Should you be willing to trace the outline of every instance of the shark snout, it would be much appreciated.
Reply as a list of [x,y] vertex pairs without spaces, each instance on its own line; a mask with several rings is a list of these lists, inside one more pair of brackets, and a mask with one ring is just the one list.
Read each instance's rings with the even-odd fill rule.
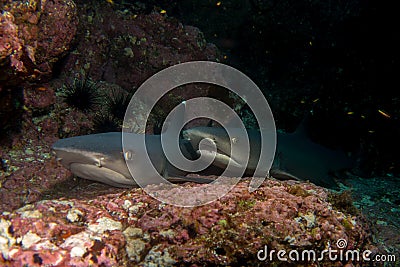
[[101,165],[101,161],[99,157],[97,157],[94,155],[89,155],[92,153],[83,153],[83,151],[66,146],[61,145],[56,142],[53,146],[52,148],[56,157],[57,161],[58,161],[67,168],[69,169],[70,167],[69,165],[75,162],[83,163],[86,164]]
[[66,168],[70,170],[76,175],[80,177],[104,183],[118,187],[127,187],[135,184],[127,168],[124,160],[122,154],[120,133],[110,133],[102,135],[82,136],[63,139],[57,141],[52,147],[58,161]]

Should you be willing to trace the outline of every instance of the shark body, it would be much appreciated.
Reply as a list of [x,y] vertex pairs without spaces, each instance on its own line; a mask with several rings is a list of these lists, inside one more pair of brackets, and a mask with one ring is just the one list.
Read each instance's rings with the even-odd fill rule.
[[[300,129],[293,133],[284,133],[278,131],[277,138],[277,144],[275,156],[270,174],[279,179],[285,179],[308,180],[318,185],[330,188],[336,188],[337,184],[333,178],[332,173],[343,169],[351,168],[354,162],[346,156],[344,152],[331,150],[313,142],[305,135],[303,129]],[[190,141],[198,155],[215,156],[213,164],[221,168],[225,168],[229,161],[233,161],[236,165],[246,164],[246,170],[245,175],[252,175],[258,163],[261,146],[261,140],[259,131],[255,130],[247,130],[250,146],[250,154],[247,164],[245,163],[247,159],[243,158],[241,154],[235,155],[231,155],[231,144],[233,143],[223,128],[213,127],[198,127],[184,130],[183,136]],[[206,139],[213,142],[217,148],[217,153],[209,153],[209,151],[197,149],[199,144],[202,139]]]
[[[132,177],[131,170],[137,175],[140,180],[141,185],[154,184],[160,183],[160,179],[159,175],[163,176],[166,180],[178,182],[187,181],[202,183],[210,183],[210,179],[195,177],[183,177],[188,173],[176,168],[168,161],[161,145],[161,135],[146,135],[133,133],[109,132],[61,139],[54,143],[52,148],[55,152],[59,162],[77,176],[83,178],[100,182],[117,187],[128,187],[136,185],[135,179]],[[169,122],[165,134],[179,128],[184,119],[185,113],[185,102],[182,102],[174,112],[175,118]],[[179,147],[184,157],[191,159],[197,156],[188,140],[179,139]],[[128,168],[123,148],[123,142],[125,151],[129,151],[130,169]],[[148,167],[146,153],[151,161],[156,173],[152,172]]]
[[[128,169],[123,152],[122,145],[122,132],[110,132],[108,133],[103,133],[72,137],[58,140],[52,147],[55,152],[59,162],[77,176],[118,187],[130,187],[136,185],[136,183]],[[146,138],[147,151],[140,151],[135,144],[139,136],[138,134],[130,134],[125,133],[125,137],[130,141],[131,145],[130,149],[134,158],[132,160],[134,168],[139,170],[137,173],[145,177],[148,184],[157,183],[156,177],[148,176],[146,169],[143,169],[141,163],[144,153],[148,153],[149,157],[158,173],[168,180],[177,182],[182,181],[191,181],[201,183],[207,183],[212,181],[210,179],[202,178],[183,177],[188,173],[176,168],[167,161],[162,149],[160,135],[147,135]],[[193,158],[193,152],[190,142],[182,139],[179,143],[183,155],[188,158]]]

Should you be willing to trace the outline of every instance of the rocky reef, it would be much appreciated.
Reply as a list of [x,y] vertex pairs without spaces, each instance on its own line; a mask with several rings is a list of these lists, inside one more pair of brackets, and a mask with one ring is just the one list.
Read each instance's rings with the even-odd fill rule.
[[[325,249],[338,249],[336,243],[340,238],[347,241],[346,249],[373,250],[369,240],[369,231],[362,217],[337,210],[328,201],[328,194],[324,189],[307,183],[267,181],[254,193],[248,193],[248,181],[241,182],[230,192],[219,200],[207,205],[193,208],[184,208],[164,204],[150,197],[141,189],[133,189],[115,194],[108,194],[88,199],[64,198],[40,201],[23,207],[12,212],[4,212],[0,220],[0,249],[2,253],[1,264],[8,266],[42,266],[46,265],[61,266],[130,266],[134,265],[149,266],[210,266],[221,265],[240,266],[245,265],[264,266],[265,262],[257,258],[258,251],[265,248],[288,251],[311,249],[319,253]],[[321,261],[325,266],[344,266],[348,261],[330,262],[328,258]],[[275,258],[270,263],[279,266],[297,265],[296,261],[280,262]],[[304,261],[302,266],[316,266],[315,263]],[[201,187],[201,185],[188,183],[184,187]]]
[[3,11],[0,15],[0,64],[2,67],[0,73],[0,80],[4,86],[19,84],[25,80],[36,81],[50,76],[54,63],[58,61],[62,56],[65,56],[70,47],[77,30],[78,20],[76,7],[75,3],[71,0],[39,1],[13,1],[3,0],[0,2]]

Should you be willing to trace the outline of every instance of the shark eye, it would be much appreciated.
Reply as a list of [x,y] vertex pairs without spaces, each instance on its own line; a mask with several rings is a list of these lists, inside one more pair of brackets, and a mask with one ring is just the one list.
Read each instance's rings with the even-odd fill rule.
[[126,151],[124,154],[125,161],[126,160],[131,160],[133,156],[131,151]]
[[99,158],[97,162],[94,164],[98,167],[102,167],[102,160],[103,162],[105,158],[104,157],[100,157],[102,158]]

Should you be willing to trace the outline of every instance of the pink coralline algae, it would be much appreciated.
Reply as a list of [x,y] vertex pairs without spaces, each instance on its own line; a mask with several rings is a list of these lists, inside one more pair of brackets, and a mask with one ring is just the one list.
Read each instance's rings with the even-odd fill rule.
[[72,0],[38,1],[8,1],[2,0],[1,3],[3,12],[0,15],[0,63],[2,67],[0,71],[0,75],[7,79],[7,86],[18,84],[25,80],[36,81],[50,76],[53,64],[64,55],[69,48],[77,30],[78,21],[76,11],[76,6]]
[[[148,195],[141,189],[132,189],[116,194],[108,194],[87,199],[61,199],[45,200],[25,206],[12,212],[4,212],[0,217],[0,265],[11,266],[134,266],[211,266],[220,265],[243,266],[265,266],[266,262],[257,258],[257,253],[267,247],[271,250],[299,250],[312,249],[319,253],[325,249],[337,249],[336,241],[344,238],[347,242],[347,249],[372,249],[369,240],[368,228],[362,218],[336,210],[329,202],[326,190],[308,183],[266,181],[256,192],[248,193],[249,182],[245,180],[241,182],[230,192],[219,200],[203,206],[191,208],[182,208],[161,203]],[[344,260],[331,262],[326,258],[318,263],[324,266],[350,266],[361,265],[361,262]],[[295,261],[279,262],[275,257],[270,264],[286,266],[299,264]],[[307,261],[301,262],[302,266],[317,266],[318,262]],[[184,187],[201,187],[197,184],[186,183]]]
[[14,23],[15,19],[13,15],[10,12],[4,11],[0,16],[0,32],[2,36],[0,44],[0,60],[3,61],[8,56],[10,56],[10,61],[11,65],[17,68],[17,70],[22,71],[22,66],[18,66],[17,60],[16,58],[22,49],[21,41],[18,37],[18,32],[17,27]]
[[25,88],[24,93],[24,102],[27,107],[35,109],[43,109],[48,108],[56,102],[56,98],[54,90],[51,87],[47,86],[37,86],[39,87],[29,88]]

